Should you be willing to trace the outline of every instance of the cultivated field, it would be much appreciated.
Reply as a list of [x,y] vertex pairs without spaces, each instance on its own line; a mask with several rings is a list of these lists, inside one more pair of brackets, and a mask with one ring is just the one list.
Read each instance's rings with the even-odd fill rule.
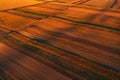
[[0,14],[0,80],[120,80],[120,22],[120,1],[118,0],[78,0],[35,0],[35,3],[31,1],[31,3],[23,2],[20,3],[20,6],[14,6],[5,8],[0,6],[1,11]]

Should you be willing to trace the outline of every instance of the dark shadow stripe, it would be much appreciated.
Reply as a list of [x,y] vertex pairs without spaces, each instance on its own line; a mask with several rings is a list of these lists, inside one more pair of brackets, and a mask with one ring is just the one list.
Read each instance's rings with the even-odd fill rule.
[[106,26],[98,24],[90,23],[86,22],[82,22],[69,19],[57,16],[53,16],[51,17],[58,18],[64,20],[70,21],[73,22],[80,24],[93,26],[101,28],[103,28],[116,31],[120,32],[120,29],[119,28],[115,28],[108,26]]
[[111,8],[113,8],[116,4],[118,1],[119,0],[114,0],[113,5],[112,3]]

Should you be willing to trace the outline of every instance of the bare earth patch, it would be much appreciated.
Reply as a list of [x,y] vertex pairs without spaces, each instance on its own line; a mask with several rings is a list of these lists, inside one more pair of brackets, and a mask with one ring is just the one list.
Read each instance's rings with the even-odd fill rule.
[[9,9],[20,7],[31,5],[38,4],[44,2],[44,1],[30,0],[10,0],[12,1],[6,0],[0,0],[0,10],[4,10]]

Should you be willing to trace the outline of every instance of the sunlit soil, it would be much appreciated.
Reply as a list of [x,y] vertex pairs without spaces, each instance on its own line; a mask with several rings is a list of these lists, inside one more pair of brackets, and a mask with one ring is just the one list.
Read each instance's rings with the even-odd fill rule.
[[10,14],[11,13],[0,12],[0,23],[2,26],[3,27],[10,29],[14,29],[14,30],[19,28],[25,25],[27,25],[27,24],[32,22],[36,20],[33,19],[24,17],[16,15]]
[[12,1],[8,0],[0,0],[0,10],[12,9],[13,8],[21,7],[30,5],[42,3],[42,1],[32,0],[10,0]]
[[59,10],[51,9],[42,7],[30,6],[32,7],[27,7],[19,9],[18,10],[28,11],[31,12],[31,11],[35,13],[38,13],[41,14],[39,13],[44,14],[54,14],[59,12]]
[[112,4],[114,0],[101,0],[98,4],[98,1],[96,0],[91,0],[83,4],[86,5],[96,7],[102,7],[104,9],[105,7],[105,9],[110,7]]
[[12,14],[17,15],[24,17],[35,19],[39,19],[38,20],[46,17],[47,16],[43,16],[32,14],[25,13],[24,11],[22,12],[23,11],[12,10],[8,10],[7,12]]
[[2,28],[0,25],[0,37],[5,35],[6,34],[10,32],[10,30],[8,29]]
[[22,0],[24,1],[17,0],[13,0],[7,3],[8,0],[2,0],[0,3],[0,11],[1,9],[0,16],[0,78],[6,78],[3,80],[120,80],[120,63],[119,65],[120,57],[120,13],[119,7],[120,1],[116,0],[119,1],[115,4],[113,0]]
[[63,10],[72,5],[63,4],[54,2],[50,2],[52,3],[41,4],[35,5],[37,7],[41,7],[53,9],[59,10]]
[[[61,17],[62,17],[72,20],[84,22],[95,23],[104,25],[113,27],[118,28],[120,28],[119,25],[120,25],[119,21],[120,21],[119,15],[120,17],[119,13],[110,11],[105,12],[97,10],[91,9],[91,10],[86,8],[82,8],[74,7],[76,8],[71,8],[65,11],[63,12],[65,13],[58,15]],[[78,14],[76,16],[76,13],[80,13]]]

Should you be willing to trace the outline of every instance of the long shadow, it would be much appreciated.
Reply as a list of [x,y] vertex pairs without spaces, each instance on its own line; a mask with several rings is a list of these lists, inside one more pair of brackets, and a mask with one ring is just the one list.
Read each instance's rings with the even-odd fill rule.
[[[114,0],[114,1],[112,5],[112,6],[107,7],[109,6],[107,5],[111,5],[109,3],[104,6],[100,11],[99,13],[91,14],[87,16],[86,16],[85,20],[86,18],[85,22],[94,23],[94,20],[97,20],[95,19],[100,18],[102,22],[101,24],[105,22],[106,21],[102,21],[105,17],[105,16],[101,14],[103,14],[107,11],[109,11],[112,7],[113,9],[113,7],[117,2],[119,0]],[[99,19],[98,21],[100,22]],[[102,18],[103,18],[103,19],[102,20]],[[103,24],[103,26],[104,26],[104,25]]]
[[113,4],[111,5],[111,9],[112,8],[117,4],[118,0],[114,0]]
[[[40,27],[38,28],[47,34],[51,36],[45,36],[44,38],[40,38],[39,35],[35,35],[34,33],[30,32],[28,33],[32,34],[31,38],[30,36],[27,36],[21,33],[17,32],[17,33],[22,35],[34,41],[38,41],[37,42],[45,44],[60,50],[72,55],[81,57],[82,58],[86,59],[90,61],[92,60],[88,59],[84,57],[79,55],[78,53],[70,51],[67,50],[58,46],[57,46],[51,42],[51,40],[59,38],[62,38],[70,40],[74,42],[74,41],[79,43],[83,43],[89,46],[93,46],[99,49],[101,49],[105,51],[111,52],[117,54],[118,56],[120,51],[118,49],[114,49],[109,47],[103,46],[105,45],[98,44],[88,40],[79,38],[80,37],[74,37],[70,35],[65,34],[64,32],[68,32],[72,33],[73,30],[74,32],[77,28],[78,27],[76,23],[76,25],[69,26],[69,28],[58,29],[57,31],[51,31]],[[94,62],[95,63],[103,66],[113,70],[118,71],[117,69],[113,68],[110,67],[96,62],[97,61],[91,61]],[[35,27],[37,26],[35,25],[31,25]]]

